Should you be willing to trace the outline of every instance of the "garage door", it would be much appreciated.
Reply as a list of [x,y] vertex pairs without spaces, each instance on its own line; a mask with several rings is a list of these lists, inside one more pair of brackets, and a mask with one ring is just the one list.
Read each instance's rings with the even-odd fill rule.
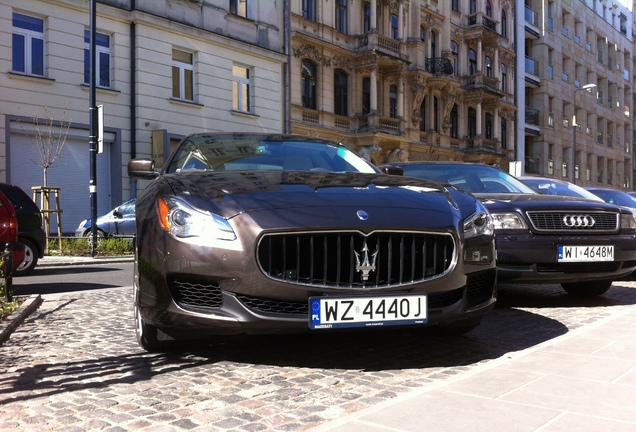
[[[73,134],[72,129],[68,135],[67,141],[54,165],[47,170],[48,186],[60,188],[60,206],[62,210],[62,230],[64,234],[74,234],[75,230],[83,219],[90,218],[91,208],[89,187],[90,171],[90,156],[88,139],[72,138]],[[34,139],[22,134],[12,136],[10,141],[8,182],[19,186],[32,197],[31,186],[43,186],[43,169],[40,165],[40,160],[38,148],[34,143]],[[114,206],[111,202],[111,179],[110,168],[111,164],[110,155],[112,136],[104,146],[104,152],[97,155],[97,209],[98,215],[106,212]],[[57,221],[53,217],[51,231],[57,235]]]

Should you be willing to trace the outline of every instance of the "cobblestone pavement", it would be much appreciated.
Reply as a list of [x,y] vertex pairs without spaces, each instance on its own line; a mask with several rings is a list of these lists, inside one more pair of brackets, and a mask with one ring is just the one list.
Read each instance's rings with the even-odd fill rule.
[[461,337],[444,337],[418,332],[323,334],[234,338],[191,347],[186,351],[169,354],[146,353],[139,348],[134,338],[130,287],[45,295],[43,303],[0,348],[0,430],[5,431],[160,431],[300,431],[346,414],[351,413],[413,390],[463,373],[509,353],[530,347],[620,311],[636,304],[636,282],[617,282],[605,296],[593,299],[578,299],[567,295],[557,286],[539,286],[526,289],[502,287],[498,305],[477,329]]

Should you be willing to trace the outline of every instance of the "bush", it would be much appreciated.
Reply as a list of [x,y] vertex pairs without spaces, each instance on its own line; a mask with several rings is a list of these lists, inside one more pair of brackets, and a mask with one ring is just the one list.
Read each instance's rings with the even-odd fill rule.
[[[48,240],[48,250],[50,255],[81,256],[91,256],[91,243],[85,238],[79,238],[74,237],[70,238],[53,238]],[[107,238],[99,238],[95,252],[99,256],[107,256],[130,255],[134,253],[134,242],[132,238],[116,237],[111,237]]]

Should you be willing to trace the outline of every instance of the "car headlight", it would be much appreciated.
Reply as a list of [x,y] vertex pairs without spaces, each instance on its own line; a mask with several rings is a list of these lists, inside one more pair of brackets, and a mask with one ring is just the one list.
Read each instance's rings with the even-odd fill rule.
[[633,214],[621,214],[620,225],[621,223],[621,229],[636,229],[636,219]]
[[514,212],[512,213],[492,213],[494,224],[494,230],[509,229],[527,229],[527,225],[519,213]]
[[193,207],[184,201],[173,197],[165,197],[159,199],[157,205],[160,224],[164,230],[180,238],[191,237],[203,237],[212,239],[229,240],[235,240],[236,236],[229,223],[222,217],[213,213],[197,209]]
[[478,211],[464,221],[463,230],[464,228],[464,237],[467,239],[480,236],[488,236],[493,235],[494,231],[493,220],[491,216],[481,203],[478,203]]

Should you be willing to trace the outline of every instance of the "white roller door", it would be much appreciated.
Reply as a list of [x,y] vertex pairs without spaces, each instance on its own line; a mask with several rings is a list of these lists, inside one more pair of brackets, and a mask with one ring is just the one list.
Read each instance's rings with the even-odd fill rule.
[[[83,219],[90,218],[91,208],[89,187],[90,171],[90,156],[88,139],[72,138],[70,133],[58,159],[48,170],[48,186],[60,188],[60,206],[63,212],[61,216],[62,222],[62,230],[64,234],[74,234],[75,230]],[[33,139],[23,134],[13,134],[10,142],[8,182],[20,186],[28,195],[33,196],[31,186],[43,186],[43,169],[39,164],[39,154]],[[110,157],[111,143],[107,141],[104,145],[104,152],[97,155],[97,211],[98,215],[105,213],[113,207],[111,200],[111,175],[110,171],[111,163]],[[57,222],[53,217],[51,231],[57,234]]]

